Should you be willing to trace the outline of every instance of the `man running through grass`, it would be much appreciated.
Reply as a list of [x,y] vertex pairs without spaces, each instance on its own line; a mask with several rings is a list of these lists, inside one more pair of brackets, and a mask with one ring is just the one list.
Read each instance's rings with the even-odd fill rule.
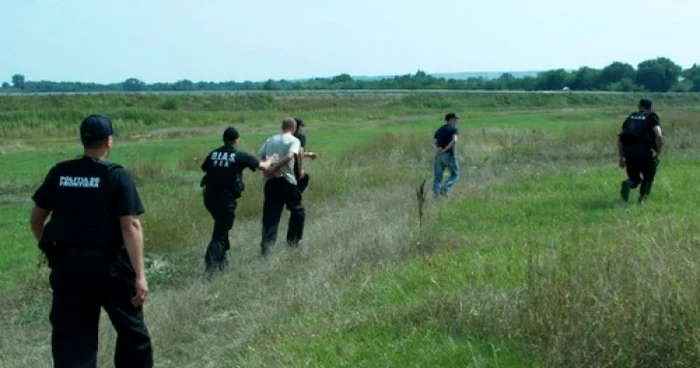
[[629,115],[623,124],[618,139],[619,164],[621,168],[626,168],[628,179],[622,181],[620,195],[624,201],[629,201],[630,190],[639,186],[639,202],[644,203],[650,194],[653,181],[655,176],[664,139],[660,125],[660,119],[656,113],[651,110],[652,102],[647,99],[641,99],[638,105],[638,111]]
[[[446,196],[449,189],[459,181],[459,166],[454,153],[454,148],[458,139],[458,129],[455,124],[459,118],[455,113],[449,113],[445,115],[445,122],[434,134],[433,148],[436,154],[434,164],[434,177],[433,192],[434,198],[438,198],[439,195]],[[444,184],[442,182],[445,169],[449,170],[450,176]]]

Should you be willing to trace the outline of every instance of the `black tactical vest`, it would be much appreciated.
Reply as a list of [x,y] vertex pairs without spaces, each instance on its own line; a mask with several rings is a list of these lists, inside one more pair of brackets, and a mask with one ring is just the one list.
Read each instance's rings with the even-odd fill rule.
[[649,128],[650,124],[650,120],[655,114],[649,111],[644,111],[631,114],[623,124],[622,131],[620,134],[621,141],[626,150],[632,150],[636,152],[641,152],[652,149],[654,146],[654,138],[653,131]]
[[206,160],[211,164],[201,181],[201,186],[206,187],[206,193],[215,196],[221,195],[226,193],[231,195],[235,198],[240,198],[242,193],[245,189],[245,187],[242,176],[243,167],[234,159],[237,152],[233,147],[225,145],[211,152]]
[[110,172],[122,166],[90,158],[84,157],[79,159],[62,162],[56,166],[52,192],[54,200],[54,206],[50,220],[46,226],[42,238],[42,244],[51,244],[59,248],[70,247],[97,249],[102,250],[105,256],[117,255],[123,246],[123,242],[120,229],[119,218],[116,212],[116,201],[113,183],[110,183]]

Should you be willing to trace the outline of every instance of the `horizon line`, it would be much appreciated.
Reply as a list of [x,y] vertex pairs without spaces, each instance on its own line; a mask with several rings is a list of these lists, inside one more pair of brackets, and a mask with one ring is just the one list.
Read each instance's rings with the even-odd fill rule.
[[[389,79],[401,76],[410,75],[415,75],[417,72],[422,71],[429,75],[440,78],[445,78],[446,75],[468,75],[481,76],[498,74],[499,76],[505,74],[534,74],[549,71],[547,70],[528,70],[506,71],[476,71],[446,72],[428,72],[418,68],[415,72],[407,73],[385,74],[359,74],[341,73],[333,75],[292,78],[280,78],[276,79],[272,78],[254,80],[250,79],[206,80],[194,80],[187,77],[175,80],[167,81],[160,81],[146,82],[143,78],[132,76],[120,81],[101,82],[74,80],[32,79],[22,73],[15,73],[12,75],[21,75],[25,77],[25,82],[43,82],[66,83],[97,84],[103,85],[118,84],[122,83],[129,79],[136,79],[147,84],[157,84],[161,83],[165,84],[188,80],[194,83],[204,82],[215,83],[223,83],[227,82],[244,83],[246,82],[259,83],[270,81],[303,81],[317,79],[331,79],[338,76],[347,75],[356,80],[358,78]],[[576,70],[574,69],[559,68],[566,70]]]

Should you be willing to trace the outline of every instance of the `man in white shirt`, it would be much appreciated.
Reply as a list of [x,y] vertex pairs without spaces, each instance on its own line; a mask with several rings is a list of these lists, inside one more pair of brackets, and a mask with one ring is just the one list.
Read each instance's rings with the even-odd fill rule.
[[264,176],[264,194],[262,239],[261,246],[261,252],[263,256],[267,255],[276,242],[279,224],[284,206],[290,211],[290,216],[287,234],[287,245],[294,247],[298,246],[303,235],[305,216],[305,209],[302,203],[302,194],[297,185],[297,176],[295,172],[295,161],[297,170],[302,171],[302,161],[300,153],[301,142],[293,134],[296,129],[296,121],[292,118],[285,118],[281,125],[282,132],[267,139],[259,151],[258,156],[263,158],[275,154],[279,157],[279,161],[268,169]]

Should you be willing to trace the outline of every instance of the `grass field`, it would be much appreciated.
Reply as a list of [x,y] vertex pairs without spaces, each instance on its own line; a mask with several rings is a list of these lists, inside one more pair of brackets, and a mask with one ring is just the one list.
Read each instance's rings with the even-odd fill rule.
[[[119,135],[112,159],[128,168],[136,178],[147,212],[143,217],[150,292],[145,314],[152,333],[157,367],[700,367],[700,230],[696,213],[700,200],[695,185],[700,179],[700,96],[653,95],[668,141],[650,201],[645,206],[621,203],[617,195],[624,172],[616,166],[615,133],[640,95],[508,95],[489,94],[472,96],[385,95],[369,96],[182,96],[0,97],[0,189],[0,302],[6,307],[0,318],[0,367],[50,367],[48,269],[37,267],[38,252],[28,228],[29,198],[53,163],[81,154],[75,134],[81,117],[97,110],[114,116]],[[201,202],[199,162],[208,151],[219,144],[222,127],[232,123],[243,133],[239,148],[253,153],[288,114],[306,118],[309,148],[321,154],[319,161],[306,161],[312,177],[305,199],[307,218],[304,247],[294,251],[278,244],[269,260],[258,259],[263,182],[258,173],[245,172],[246,187],[231,236],[231,270],[210,284],[202,284],[203,256],[213,225]],[[423,225],[419,225],[415,190],[425,178],[432,182],[431,136],[445,112],[459,112],[461,180],[447,201],[427,200]],[[100,334],[100,365],[110,367],[115,335],[105,317]]]

